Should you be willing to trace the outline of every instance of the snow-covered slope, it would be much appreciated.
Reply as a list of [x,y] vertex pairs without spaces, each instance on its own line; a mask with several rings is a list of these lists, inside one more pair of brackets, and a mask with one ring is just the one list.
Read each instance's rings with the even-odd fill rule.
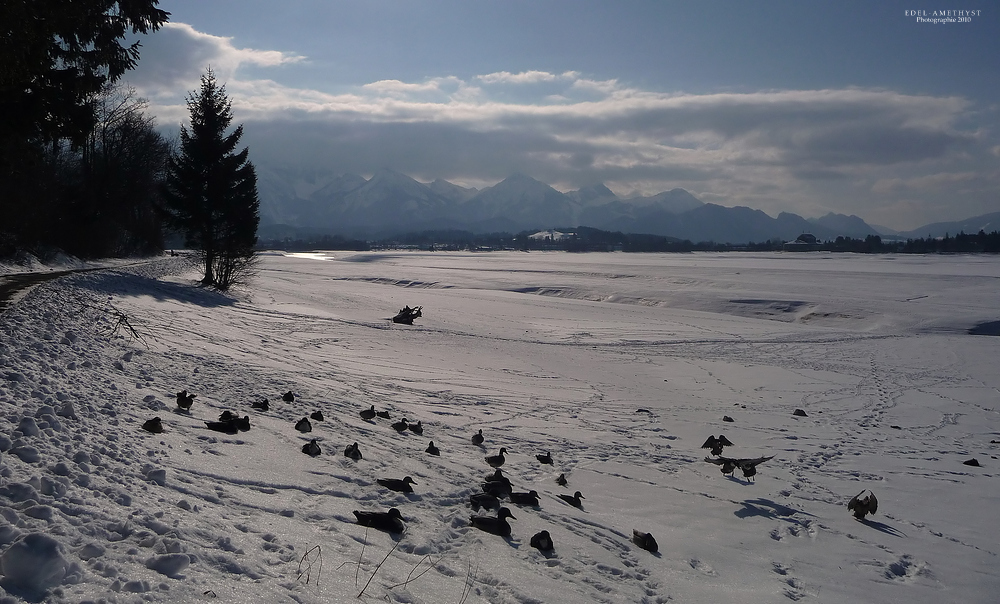
[[[197,274],[176,258],[74,276],[41,285],[0,315],[0,560],[5,601],[320,602],[392,602],[781,602],[991,602],[1000,588],[997,459],[1000,338],[966,334],[973,324],[997,320],[1000,261],[990,257],[862,257],[846,255],[718,255],[347,253],[265,256],[254,289],[227,296],[196,287]],[[469,497],[492,470],[483,459],[506,447],[504,471],[518,491],[537,490],[540,506],[514,506],[509,540],[469,527]],[[760,466],[755,482],[723,476],[700,444],[721,432],[734,443],[723,455],[735,457],[775,456]],[[408,527],[400,537],[357,525],[352,510],[382,511],[398,507]],[[251,430],[230,435],[206,429],[226,409],[251,417]],[[859,523],[845,505],[864,488],[879,498],[878,514]],[[414,326],[395,325],[386,319],[404,305],[424,307]],[[408,477],[417,482],[411,495],[386,490],[375,479]],[[556,552],[547,557],[528,545],[540,529],[551,533]],[[633,529],[651,532],[660,546],[655,555],[630,542]],[[422,422],[424,434],[397,433],[389,424],[401,418]],[[177,411],[173,394],[184,388],[197,395],[189,413]],[[293,424],[319,409],[325,418],[304,435]],[[371,406],[390,412],[392,420],[363,421],[358,412]],[[358,462],[343,456],[344,447],[357,441],[364,456]],[[158,415],[164,433],[145,433],[140,425]],[[580,510],[557,497],[577,491],[585,496]],[[316,458],[300,452],[311,437],[323,448]],[[534,455],[548,451],[555,465],[541,465]],[[486,440],[481,448],[469,440],[481,428]],[[266,396],[268,412],[250,408]],[[423,452],[432,439],[441,457]],[[143,340],[131,338],[123,316]]]

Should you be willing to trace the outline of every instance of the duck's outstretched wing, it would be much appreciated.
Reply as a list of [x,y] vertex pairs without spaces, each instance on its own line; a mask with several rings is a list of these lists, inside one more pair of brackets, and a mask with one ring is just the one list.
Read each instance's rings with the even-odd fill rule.
[[742,461],[751,461],[749,460],[740,460],[719,456],[721,457],[705,457],[704,461],[718,465],[723,465],[728,463],[732,464],[737,465]]
[[738,467],[743,468],[754,467],[773,458],[775,456],[771,456],[761,457],[750,459],[742,459],[732,460]]
[[[868,513],[875,514],[878,506],[878,502],[873,492],[866,490],[864,490],[852,498],[848,505],[848,509],[852,511],[856,509],[863,509],[866,507]],[[868,491],[869,495],[863,499],[860,497]]]
[[724,446],[736,446],[723,435],[720,434],[717,440],[719,444],[723,445]]
[[848,511],[852,511],[859,506],[860,502],[860,497],[865,493],[865,489],[857,495],[852,498],[848,504]]
[[715,447],[716,443],[716,439],[714,435],[709,437],[701,447],[702,448],[708,448],[710,449]]

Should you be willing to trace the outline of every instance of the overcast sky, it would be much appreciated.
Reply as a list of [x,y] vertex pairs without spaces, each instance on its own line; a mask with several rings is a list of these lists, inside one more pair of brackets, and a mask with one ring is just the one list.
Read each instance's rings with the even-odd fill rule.
[[[174,129],[188,118],[184,100],[209,65],[225,84],[257,168],[292,167],[334,174],[392,169],[426,182],[439,177],[464,186],[487,187],[518,171],[566,191],[602,181],[620,196],[684,188],[705,202],[755,207],[775,216],[785,210],[811,218],[830,212],[859,215],[870,223],[902,229],[1000,211],[1000,7],[994,2],[791,1],[468,0],[161,0],[160,7],[171,13],[170,23],[144,39],[139,68],[125,76],[151,104],[161,126]],[[971,22],[935,23],[917,21],[942,9],[971,12]]]

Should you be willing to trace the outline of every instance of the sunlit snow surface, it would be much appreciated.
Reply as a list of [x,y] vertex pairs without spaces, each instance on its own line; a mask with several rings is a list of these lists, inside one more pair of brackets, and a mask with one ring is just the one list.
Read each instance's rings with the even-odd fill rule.
[[[228,296],[197,287],[198,271],[176,258],[63,278],[37,287],[0,316],[0,564],[16,569],[0,581],[11,601],[342,602],[379,601],[416,603],[539,602],[994,602],[1000,589],[997,455],[1000,432],[1000,338],[967,334],[971,327],[1000,319],[1000,258],[985,256],[871,256],[800,254],[355,253],[300,256],[265,253],[254,287]],[[483,457],[508,449],[504,471],[518,491],[538,490],[539,507],[513,506],[509,541],[469,527],[469,497],[491,471]],[[760,466],[755,484],[722,475],[700,444],[721,432],[734,443],[725,456],[775,456]],[[382,511],[399,507],[408,529],[398,537],[357,525],[352,510]],[[252,430],[228,436],[205,428],[226,408],[251,417]],[[860,523],[847,510],[847,501],[865,488],[878,496],[879,512]],[[416,482],[413,495],[390,492],[374,480],[408,476]],[[423,307],[423,316],[411,327],[388,321],[404,305]],[[547,559],[528,542],[542,528],[551,533],[556,553]],[[633,528],[652,533],[660,546],[654,555],[630,543]],[[115,309],[124,313],[143,340],[115,336]],[[293,430],[294,422],[318,409],[326,416],[307,435]],[[189,414],[176,412],[174,394],[183,388],[197,395]],[[425,434],[397,433],[389,425],[400,418],[422,422]],[[357,413],[373,404],[393,419],[364,422]],[[166,431],[156,436],[139,429],[152,416],[161,416]],[[579,510],[556,497],[579,490],[585,498]],[[315,459],[300,452],[311,437],[324,449]],[[356,462],[342,454],[356,440],[365,458]],[[541,465],[534,456],[551,450],[554,466]],[[481,427],[487,442],[478,448],[469,439]],[[250,404],[267,397],[271,411],[255,411]],[[439,458],[424,453],[430,439],[442,450]]]

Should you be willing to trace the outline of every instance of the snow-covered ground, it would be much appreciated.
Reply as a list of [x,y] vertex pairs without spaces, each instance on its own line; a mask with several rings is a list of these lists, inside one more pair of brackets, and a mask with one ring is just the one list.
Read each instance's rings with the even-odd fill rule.
[[[67,277],[38,286],[0,316],[0,585],[9,601],[96,602],[356,602],[450,603],[714,602],[995,602],[1000,589],[997,450],[1000,437],[1000,338],[967,334],[977,324],[1000,320],[1000,258],[985,256],[880,256],[768,254],[339,253],[265,256],[253,288],[227,296],[197,287],[198,274],[177,257]],[[538,507],[513,505],[509,540],[471,528],[469,498],[492,471],[483,460],[502,446],[508,451],[503,469],[517,491],[537,490]],[[701,444],[721,432],[734,443],[724,456],[775,456],[761,465],[755,482],[722,475]],[[357,525],[352,510],[382,511],[397,507],[407,523],[402,537]],[[227,409],[250,417],[251,430],[228,436],[205,427]],[[851,517],[846,503],[865,488],[876,493],[880,509],[863,523]],[[402,305],[423,306],[423,316],[411,327],[387,321]],[[388,491],[375,480],[408,476],[416,482],[412,495]],[[550,532],[556,551],[548,558],[528,544],[540,529]],[[660,546],[655,555],[631,542],[633,528],[652,533]],[[189,414],[177,411],[174,394],[184,388],[197,395]],[[326,417],[304,435],[293,424],[318,409]],[[424,435],[395,432],[392,421],[422,421]],[[372,404],[393,418],[364,421],[358,413]],[[165,432],[149,434],[140,425],[158,415]],[[557,497],[577,491],[585,496],[580,510]],[[323,448],[316,458],[300,452],[311,437]],[[342,453],[355,440],[364,456],[357,462]],[[534,456],[548,450],[555,465],[541,465]],[[119,317],[126,316],[142,339],[133,339]],[[430,439],[442,450],[439,458],[424,452]],[[271,403],[267,413],[250,408],[264,397]],[[481,428],[486,440],[481,448],[469,440]]]

